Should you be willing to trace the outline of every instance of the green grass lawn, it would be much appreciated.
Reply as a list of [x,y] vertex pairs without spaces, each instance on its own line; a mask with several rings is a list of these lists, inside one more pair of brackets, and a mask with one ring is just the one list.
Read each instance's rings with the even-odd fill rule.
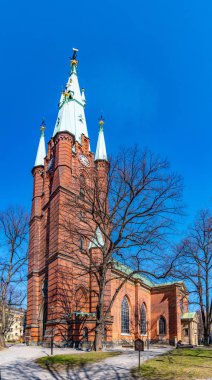
[[134,369],[133,372],[134,376],[138,379],[159,380],[172,380],[207,379],[212,379],[212,349],[199,348],[195,349],[176,349],[170,352],[160,356],[155,357],[155,358],[146,362],[140,366],[140,369]]
[[86,352],[86,353],[59,355],[51,356],[47,356],[37,359],[36,362],[37,363],[41,366],[45,368],[62,366],[64,367],[69,366],[67,367],[78,366],[82,366],[88,363],[92,363],[100,361],[109,357],[111,357],[116,356],[120,354],[120,352]]

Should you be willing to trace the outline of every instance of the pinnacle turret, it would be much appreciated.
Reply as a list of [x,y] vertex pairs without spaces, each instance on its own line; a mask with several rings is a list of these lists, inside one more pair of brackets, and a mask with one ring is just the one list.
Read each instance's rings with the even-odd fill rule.
[[102,115],[99,121],[99,132],[96,151],[95,157],[95,161],[98,160],[103,160],[107,161],[107,157],[106,146],[105,141],[103,128],[104,124],[104,122]]
[[45,123],[43,119],[40,130],[41,130],[41,133],[38,148],[35,162],[34,167],[39,166],[44,166],[44,159],[46,155],[45,140],[44,132],[45,130]]

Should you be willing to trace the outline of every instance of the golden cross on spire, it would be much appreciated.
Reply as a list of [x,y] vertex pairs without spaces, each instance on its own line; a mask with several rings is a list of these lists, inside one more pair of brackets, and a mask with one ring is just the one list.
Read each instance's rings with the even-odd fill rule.
[[45,122],[44,118],[42,118],[41,129],[40,127],[41,132],[44,132],[45,130],[46,125]]
[[76,65],[78,64],[77,55],[78,49],[76,48],[71,49],[73,50],[73,54],[71,60],[71,66],[74,65],[78,66]]

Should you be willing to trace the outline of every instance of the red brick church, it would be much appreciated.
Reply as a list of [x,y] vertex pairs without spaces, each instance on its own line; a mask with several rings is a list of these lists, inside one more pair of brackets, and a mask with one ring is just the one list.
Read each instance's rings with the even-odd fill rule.
[[[94,338],[94,333],[96,310],[95,297],[88,291],[92,286],[92,280],[89,275],[81,276],[75,260],[74,264],[64,244],[64,232],[61,226],[61,210],[64,206],[65,201],[74,195],[83,198],[83,188],[78,180],[87,176],[94,171],[99,176],[107,176],[109,165],[107,157],[102,119],[100,125],[96,153],[91,153],[85,114],[86,99],[84,89],[80,90],[78,79],[76,49],[71,60],[71,73],[65,88],[60,97],[58,116],[52,136],[48,144],[48,150],[46,154],[44,131],[45,127],[41,125],[41,134],[35,162],[32,172],[34,184],[30,224],[29,256],[28,265],[28,296],[26,330],[26,341],[30,344],[46,344],[53,338],[55,343],[62,345],[76,345],[85,340],[92,342]],[[117,343],[131,341],[138,337],[145,340],[158,341],[165,341],[171,343],[189,338],[191,343],[197,343],[195,316],[188,312],[187,293],[184,284],[179,282],[156,285],[142,276],[137,275],[127,281],[121,289],[113,305],[105,327],[104,342]],[[110,298],[119,284],[121,276],[128,272],[129,268],[117,262],[110,273],[111,278],[107,290],[107,300]],[[75,223],[82,223],[82,219],[76,212]],[[79,249],[76,254],[80,259],[82,242],[79,242]],[[61,294],[66,295],[61,306]],[[91,242],[87,249],[95,249]]]

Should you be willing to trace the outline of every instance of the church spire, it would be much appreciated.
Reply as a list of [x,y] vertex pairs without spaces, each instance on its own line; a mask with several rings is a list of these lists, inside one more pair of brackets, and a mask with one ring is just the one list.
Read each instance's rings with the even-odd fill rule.
[[38,148],[35,162],[34,167],[39,166],[44,166],[44,159],[46,155],[45,140],[44,134],[45,128],[45,124],[44,120],[42,120],[41,129],[40,127],[41,133]]
[[80,144],[81,142],[81,135],[84,134],[87,138],[88,136],[87,126],[86,122],[84,109],[85,105],[85,101],[84,92],[81,93],[78,81],[77,70],[78,62],[77,55],[78,49],[74,48],[72,57],[70,62],[71,70],[69,78],[64,91],[61,96],[59,104],[59,110],[57,119],[54,130],[53,137],[59,132],[64,132],[66,131],[71,133]]
[[105,144],[104,133],[103,129],[104,123],[103,117],[101,115],[99,122],[99,132],[96,151],[95,157],[95,161],[98,160],[103,160],[107,161],[106,145]]

